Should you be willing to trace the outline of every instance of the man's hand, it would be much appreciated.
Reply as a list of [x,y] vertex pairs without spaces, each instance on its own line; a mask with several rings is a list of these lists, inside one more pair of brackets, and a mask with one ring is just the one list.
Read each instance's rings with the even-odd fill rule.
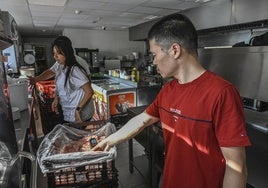
[[108,139],[107,138],[105,139],[100,142],[90,150],[94,151],[109,151],[112,146],[111,147],[108,143]]

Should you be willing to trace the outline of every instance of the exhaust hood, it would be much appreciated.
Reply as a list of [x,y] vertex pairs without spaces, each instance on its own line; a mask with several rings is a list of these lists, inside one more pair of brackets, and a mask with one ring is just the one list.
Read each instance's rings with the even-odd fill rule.
[[[211,31],[218,32],[236,30],[241,30],[250,28],[260,28],[268,26],[268,11],[266,10],[268,6],[268,0],[217,0],[204,4],[203,6],[179,12],[189,17],[192,21],[199,33],[202,33],[202,31],[210,32]],[[150,28],[157,20],[153,20],[130,28],[129,31],[130,40],[146,40],[148,32]]]

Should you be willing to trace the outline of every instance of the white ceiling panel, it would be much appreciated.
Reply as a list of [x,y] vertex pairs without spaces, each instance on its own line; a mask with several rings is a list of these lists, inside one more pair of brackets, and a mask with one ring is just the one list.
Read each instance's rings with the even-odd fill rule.
[[161,10],[163,9],[161,8],[149,7],[141,6],[137,6],[137,7],[130,9],[129,12],[139,13],[148,14],[152,14],[156,13]]
[[3,7],[8,7],[16,5],[19,6],[27,6],[27,0],[0,0],[0,9],[3,10]]
[[64,7],[47,6],[33,5],[29,5],[30,11],[33,11],[46,12],[49,14],[50,13],[55,13],[60,12],[64,10]]
[[202,5],[202,3],[198,2],[186,1],[188,2],[182,2],[175,6],[177,8],[175,9],[186,10],[187,9],[196,7]]
[[162,9],[155,13],[155,15],[157,15],[162,16],[172,14],[178,12],[177,10],[166,9]]
[[100,0],[98,1],[105,2],[109,2],[113,3],[126,4],[134,6],[145,2],[149,0]]
[[[65,28],[75,28],[100,29],[102,25],[106,26],[108,30],[120,30],[126,27],[128,28],[147,21],[146,17],[159,17],[177,12],[194,7],[203,5],[205,0],[0,0],[0,9],[4,11],[8,11],[16,20],[18,28],[22,35],[25,34],[29,35],[31,33],[35,35],[39,33],[40,35],[53,34],[57,35]],[[77,9],[78,14],[74,14]],[[47,30],[44,33],[43,30]]]
[[102,17],[111,16],[117,16],[121,14],[120,12],[116,11],[101,10],[94,10],[90,11],[87,13],[93,16],[98,16]]
[[34,20],[36,16],[37,17],[43,17],[44,19],[49,18],[47,19],[51,18],[58,19],[61,14],[59,13],[51,12],[50,11],[48,15],[48,12],[42,12],[36,11],[32,11],[32,16]]
[[121,17],[131,18],[138,19],[142,19],[146,16],[148,15],[146,14],[134,13],[128,12],[124,12],[119,15]]
[[128,4],[123,4],[108,2],[110,3],[106,3],[100,7],[100,10],[117,11],[120,12],[128,11],[127,10],[131,9],[132,6]]
[[69,0],[67,4],[66,3],[66,7],[69,7],[82,10],[95,9],[99,9],[104,5],[107,3],[101,2],[92,1],[78,0]]
[[76,20],[80,21],[78,20],[86,20],[89,16],[88,15],[80,14],[74,16],[73,14],[67,14],[65,13],[61,15],[61,19],[65,19]]
[[39,5],[54,6],[64,6],[67,0],[28,0],[28,2],[31,6],[31,4],[35,5]]
[[45,17],[41,16],[43,17],[34,17],[33,21],[47,22],[52,23],[56,23],[57,21],[55,18],[51,17]]
[[177,8],[176,8],[179,3],[180,5],[181,1],[177,0],[170,0],[164,1],[154,0],[150,0],[152,1],[148,1],[144,3],[143,2],[143,6],[153,7],[157,8],[174,9],[179,9]]
[[56,23],[46,22],[33,21],[35,27],[49,27],[53,28],[53,27],[55,24]]

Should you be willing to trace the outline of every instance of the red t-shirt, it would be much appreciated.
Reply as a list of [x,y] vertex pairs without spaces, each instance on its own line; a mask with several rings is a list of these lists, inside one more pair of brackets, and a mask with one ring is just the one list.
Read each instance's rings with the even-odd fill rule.
[[224,80],[210,71],[207,71],[195,80],[189,83],[183,84],[179,84],[177,80],[171,81],[164,85],[155,100],[146,110],[147,114],[160,118],[162,126],[165,145],[165,164],[163,174],[163,188],[221,188],[225,171],[225,160],[221,151],[220,147],[248,146],[250,143],[245,128],[244,112],[241,99],[236,89],[228,82]]

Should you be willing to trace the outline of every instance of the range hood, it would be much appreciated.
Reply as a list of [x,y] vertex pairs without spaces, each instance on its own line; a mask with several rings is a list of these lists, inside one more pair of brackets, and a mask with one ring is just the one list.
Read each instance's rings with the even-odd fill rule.
[[237,24],[252,23],[267,20],[268,18],[268,11],[267,13],[268,1],[266,0],[253,0],[255,1],[249,0],[216,0],[206,4],[200,7],[187,10],[182,12],[184,14],[190,18],[193,22],[197,30],[201,30],[211,28],[215,28],[219,27],[237,25]]
[[[198,31],[211,29],[214,28],[221,28],[217,31],[223,31],[235,29],[235,30],[244,29],[255,27],[266,27],[268,24],[268,11],[266,10],[268,6],[268,0],[216,0],[207,3],[200,7],[194,8],[179,12],[187,16],[191,19],[195,26]],[[148,22],[129,28],[129,34],[130,40],[146,40],[148,32],[150,28],[157,20],[152,21]],[[234,26],[241,25],[241,28]]]

